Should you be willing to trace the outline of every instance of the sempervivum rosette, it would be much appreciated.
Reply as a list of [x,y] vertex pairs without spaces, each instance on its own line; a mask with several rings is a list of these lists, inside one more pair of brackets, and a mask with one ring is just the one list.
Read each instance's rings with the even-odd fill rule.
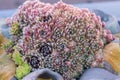
[[49,4],[42,3],[37,0],[33,0],[35,1],[27,1],[21,6],[20,6],[15,15],[12,16],[9,20],[9,24],[11,28],[10,31],[12,35],[12,40],[16,46],[23,59],[30,65],[33,71],[37,69],[49,68],[50,69],[61,74],[63,76],[64,80],[71,80],[79,76],[85,69],[90,67],[93,66],[99,66],[102,62],[102,52],[104,45],[110,42],[114,39],[110,31],[104,30],[104,24],[105,23],[101,22],[100,18],[93,13],[86,9],[80,9],[70,5],[68,5],[62,2],[59,2],[53,5]]

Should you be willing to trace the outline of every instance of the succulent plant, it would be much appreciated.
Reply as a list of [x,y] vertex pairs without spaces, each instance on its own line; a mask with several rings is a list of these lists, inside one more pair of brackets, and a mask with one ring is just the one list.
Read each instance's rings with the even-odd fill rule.
[[[61,1],[57,3],[52,5],[43,3],[38,0],[31,1],[31,0],[30,1],[26,1],[22,6],[20,6],[16,13],[10,18],[8,23],[11,28],[13,39],[13,41],[22,55],[23,59],[31,66],[33,71],[37,69],[49,68],[50,69],[56,72],[57,72],[63,76],[64,80],[71,80],[78,77],[84,70],[92,66],[97,66],[101,64],[102,62],[102,52],[104,45],[112,41],[114,38],[110,32],[106,30],[104,30],[104,24],[105,23],[101,22],[100,17],[96,16],[95,14],[91,12],[87,9],[82,9],[66,4]],[[17,28],[15,32],[16,33],[13,33],[14,30],[13,25],[16,24],[17,22]]]
[[15,78],[16,76],[17,80],[20,80],[25,76],[31,71],[31,68],[28,64],[28,63],[23,60],[20,53],[18,52],[20,51],[17,51],[16,47],[13,47],[14,51],[12,57],[12,59],[16,65]]

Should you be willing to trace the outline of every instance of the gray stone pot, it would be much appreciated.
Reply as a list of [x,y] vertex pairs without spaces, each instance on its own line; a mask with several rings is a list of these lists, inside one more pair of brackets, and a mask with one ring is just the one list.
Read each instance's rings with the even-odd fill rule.
[[37,70],[29,74],[22,79],[23,80],[40,80],[37,78],[41,78],[47,80],[47,79],[50,80],[48,78],[52,79],[53,80],[63,80],[62,76],[59,74],[50,70],[46,68],[44,69]]
[[113,74],[106,70],[101,68],[93,68],[86,70],[84,74],[83,74],[79,80],[120,80],[120,76]]

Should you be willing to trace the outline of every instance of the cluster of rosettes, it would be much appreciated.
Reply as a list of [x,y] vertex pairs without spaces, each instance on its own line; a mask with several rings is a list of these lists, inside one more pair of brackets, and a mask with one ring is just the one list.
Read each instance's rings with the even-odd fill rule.
[[92,66],[97,66],[101,64],[102,60],[102,50],[105,44],[113,40],[114,39],[112,35],[109,31],[104,30],[104,26],[105,26],[103,22],[101,22],[100,17],[96,16],[93,12],[92,14],[88,9],[82,9],[69,5],[66,4],[61,1],[57,3],[52,5],[47,3],[47,4],[43,3],[38,0],[34,0],[32,1],[27,1],[21,6],[20,6],[15,15],[9,19],[10,31],[12,35],[12,40],[18,48],[18,50],[22,55],[23,59],[31,66],[33,71],[37,69],[48,68],[52,70],[61,74],[64,78],[64,80],[72,80],[73,78],[77,78],[84,70]]

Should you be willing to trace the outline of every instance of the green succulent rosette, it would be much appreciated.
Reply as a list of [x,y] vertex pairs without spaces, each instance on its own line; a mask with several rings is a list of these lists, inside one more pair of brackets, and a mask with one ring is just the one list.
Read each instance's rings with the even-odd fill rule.
[[19,54],[19,50],[18,52],[16,48],[14,48],[14,52],[13,53],[12,58],[14,61],[17,67],[16,68],[16,74],[15,75],[18,80],[20,80],[26,75],[29,73],[30,73],[31,69],[31,67],[25,62],[24,61],[22,58],[20,52]]

